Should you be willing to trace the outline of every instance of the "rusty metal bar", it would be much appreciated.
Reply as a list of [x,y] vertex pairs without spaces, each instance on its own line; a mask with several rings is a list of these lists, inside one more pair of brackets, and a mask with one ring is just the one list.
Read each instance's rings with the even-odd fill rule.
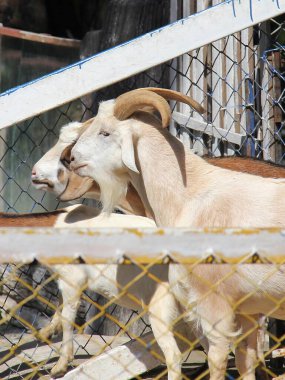
[[32,32],[5,27],[0,24],[0,35],[3,36],[15,38],[46,44],[71,48],[78,48],[79,50],[80,44],[80,40],[63,38],[51,36],[52,35],[34,33]]

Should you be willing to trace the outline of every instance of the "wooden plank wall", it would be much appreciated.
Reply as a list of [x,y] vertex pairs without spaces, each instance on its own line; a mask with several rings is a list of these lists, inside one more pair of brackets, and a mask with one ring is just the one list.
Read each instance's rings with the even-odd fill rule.
[[[273,117],[272,103],[268,99],[268,95],[272,90],[272,81],[265,69],[261,85],[263,89],[258,100],[254,91],[254,83],[258,78],[258,71],[260,62],[258,58],[259,46],[254,45],[253,26],[190,52],[178,58],[176,64],[177,70],[184,75],[178,75],[173,82],[173,88],[191,96],[203,105],[207,112],[202,116],[195,112],[191,112],[187,106],[178,104],[176,110],[187,116],[192,116],[199,121],[208,121],[212,126],[244,135],[252,133],[255,139],[244,139],[243,145],[239,146],[218,137],[210,136],[194,130],[190,134],[182,128],[180,135],[182,141],[200,155],[209,153],[216,156],[225,155],[232,155],[238,152],[244,155],[253,156],[257,155],[258,147],[261,143],[264,159],[276,160],[275,149],[272,144],[275,127],[275,121]],[[224,0],[172,0],[172,20],[190,15],[221,3]],[[257,115],[254,106],[259,109],[262,128],[257,129]]]
[[[223,72],[223,54],[220,53],[224,51],[224,39],[220,39],[212,44],[211,49],[211,65],[210,63],[211,71],[211,97],[212,95],[211,103],[212,105],[211,120],[214,126],[217,126],[223,129],[224,127],[224,113],[222,109],[223,104],[223,89],[224,87],[222,82]],[[217,138],[212,138],[212,153],[216,156],[221,156],[221,151],[220,146],[221,140]],[[213,0],[212,5],[218,4],[221,0]]]
[[[0,157],[2,157],[5,151],[6,132],[7,131],[0,131]],[[1,169],[0,176],[0,183],[3,184],[4,182],[4,174],[2,170]],[[0,210],[3,210],[4,208],[4,202],[1,196],[0,197]],[[0,57],[2,57],[2,38],[0,35]],[[1,85],[2,81],[1,79],[2,69],[0,71],[0,91],[1,89]],[[0,22],[0,28],[2,24]],[[1,187],[3,186],[2,184]]]
[[[191,96],[197,101],[203,105],[207,111],[207,95],[208,78],[207,71],[204,70],[207,64],[207,60],[209,47],[208,46],[204,46],[191,53],[190,52],[190,56],[193,60],[190,71],[190,77],[193,84],[191,87]],[[208,153],[206,146],[203,139],[203,132],[194,132],[193,150],[200,155],[204,155]],[[191,5],[190,12],[191,14],[202,11],[208,8],[210,4],[210,0],[201,0],[195,3],[190,1]],[[193,117],[200,121],[207,120],[207,112],[203,116],[196,112],[193,112]]]
[[[247,29],[224,38],[217,41],[212,44],[212,76],[211,80],[212,98],[212,110],[211,119],[214,126],[244,135],[247,130],[246,105],[248,101],[248,96],[247,83],[253,72],[252,58],[254,57],[252,53],[253,45],[252,32],[252,28]],[[217,137],[212,140],[212,152],[215,156],[226,155],[234,155],[236,151],[243,148],[236,146],[225,140],[223,141]],[[212,0],[212,5],[220,4],[221,0]]]

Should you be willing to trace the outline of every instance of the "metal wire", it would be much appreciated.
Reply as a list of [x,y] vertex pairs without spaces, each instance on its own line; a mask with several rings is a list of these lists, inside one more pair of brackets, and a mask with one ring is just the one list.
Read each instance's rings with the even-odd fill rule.
[[[285,76],[284,17],[278,17],[194,51],[90,95],[33,118],[0,133],[0,208],[6,212],[27,212],[50,211],[64,205],[51,194],[34,190],[30,182],[30,173],[34,163],[56,142],[60,127],[73,120],[82,121],[97,113],[99,101],[115,97],[124,92],[135,88],[151,86],[172,88],[191,96],[205,106],[206,112],[202,117],[181,104],[172,104],[173,120],[170,131],[176,135],[188,146],[201,155],[223,156],[232,155],[253,157],[285,165],[285,119],[284,115],[285,99]],[[36,379],[49,374],[52,366],[57,362],[60,343],[60,333],[56,338],[38,339],[38,330],[48,325],[55,312],[61,309],[58,285],[59,273],[52,273],[44,266],[34,263],[22,265],[10,263],[1,265],[0,289],[2,294],[0,329],[1,350],[0,357],[0,377],[7,379]],[[154,349],[154,340],[147,344],[140,338],[150,331],[147,304],[140,313],[136,310],[123,310],[116,305],[116,299],[107,300],[91,292],[85,286],[79,291],[82,299],[73,327],[78,331],[75,335],[75,359],[69,368],[75,367],[91,356],[100,354],[134,338],[159,360],[164,359]],[[204,365],[206,358],[199,352],[197,357],[188,361],[184,369],[184,378],[206,379],[208,372]],[[270,332],[271,349],[267,338],[265,357],[269,366],[267,372],[277,374],[280,368],[269,361],[271,351],[281,345],[284,336]],[[160,282],[149,273],[155,262],[148,266],[133,262],[138,271],[133,283],[146,275],[153,281]],[[199,337],[193,340],[178,333],[176,338],[187,342],[187,351],[199,344]],[[131,293],[129,286],[119,291],[138,305],[142,302]],[[166,369],[160,366],[159,373],[154,373],[155,378],[165,379]],[[228,368],[228,378],[240,378],[235,369]],[[217,284],[208,284],[211,293],[227,278],[221,278]],[[238,267],[237,263],[232,266],[230,275],[234,274]],[[259,292],[259,284],[253,284],[254,292]],[[128,363],[123,363],[122,370],[128,371]],[[252,320],[251,330],[258,328]],[[280,269],[276,264],[272,272]],[[144,378],[133,373],[134,378]],[[245,339],[246,332],[239,340]],[[177,319],[182,320],[183,314]]]

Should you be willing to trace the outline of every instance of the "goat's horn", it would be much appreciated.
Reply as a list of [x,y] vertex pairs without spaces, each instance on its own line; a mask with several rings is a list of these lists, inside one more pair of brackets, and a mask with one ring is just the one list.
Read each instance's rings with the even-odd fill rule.
[[186,104],[190,106],[195,110],[201,114],[205,113],[205,110],[202,105],[201,105],[196,101],[190,97],[186,95],[185,95],[180,92],[173,90],[162,88],[148,87],[150,88],[142,88],[137,90],[145,90],[153,92],[159,95],[165,99],[168,100],[173,100],[181,102]]
[[169,105],[165,99],[159,95],[153,92],[149,91],[145,89],[137,90],[130,91],[121,95],[116,99],[114,111],[114,116],[119,120],[125,120],[129,117],[135,112],[142,109],[143,107],[150,106],[155,109],[159,112],[161,116],[162,124],[163,128],[167,127],[169,124],[171,116],[171,110]]
[[80,130],[80,135],[82,135],[86,130],[93,122],[96,118],[96,117],[97,116],[93,117],[83,122],[82,121],[82,126]]

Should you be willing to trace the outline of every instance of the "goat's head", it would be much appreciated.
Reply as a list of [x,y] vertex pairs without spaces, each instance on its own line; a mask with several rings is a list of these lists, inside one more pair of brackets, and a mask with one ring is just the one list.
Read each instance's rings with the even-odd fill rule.
[[84,123],[74,122],[69,124],[62,128],[58,142],[33,166],[31,178],[32,183],[38,190],[50,191],[56,194],[61,199],[66,201],[82,197],[92,186],[93,181],[90,179],[80,177],[69,169],[69,158],[71,150],[80,135],[89,125],[94,120],[91,119]]
[[[108,101],[101,104],[96,118],[87,130],[82,134],[73,148],[71,154],[71,169],[81,176],[91,177],[99,184],[101,191],[101,198],[105,211],[111,211],[115,204],[119,202],[120,198],[126,194],[127,186],[130,178],[129,171],[139,174],[139,169],[136,162],[134,126],[139,128],[142,121],[133,118],[137,112],[142,112],[150,109],[160,113],[161,122],[158,124],[162,127],[168,127],[171,115],[171,111],[166,99],[172,99],[186,103],[190,105],[200,112],[204,111],[200,105],[190,98],[175,91],[163,89],[150,88],[131,91],[120,96],[115,100]],[[153,124],[158,123],[157,119],[153,118]]]

